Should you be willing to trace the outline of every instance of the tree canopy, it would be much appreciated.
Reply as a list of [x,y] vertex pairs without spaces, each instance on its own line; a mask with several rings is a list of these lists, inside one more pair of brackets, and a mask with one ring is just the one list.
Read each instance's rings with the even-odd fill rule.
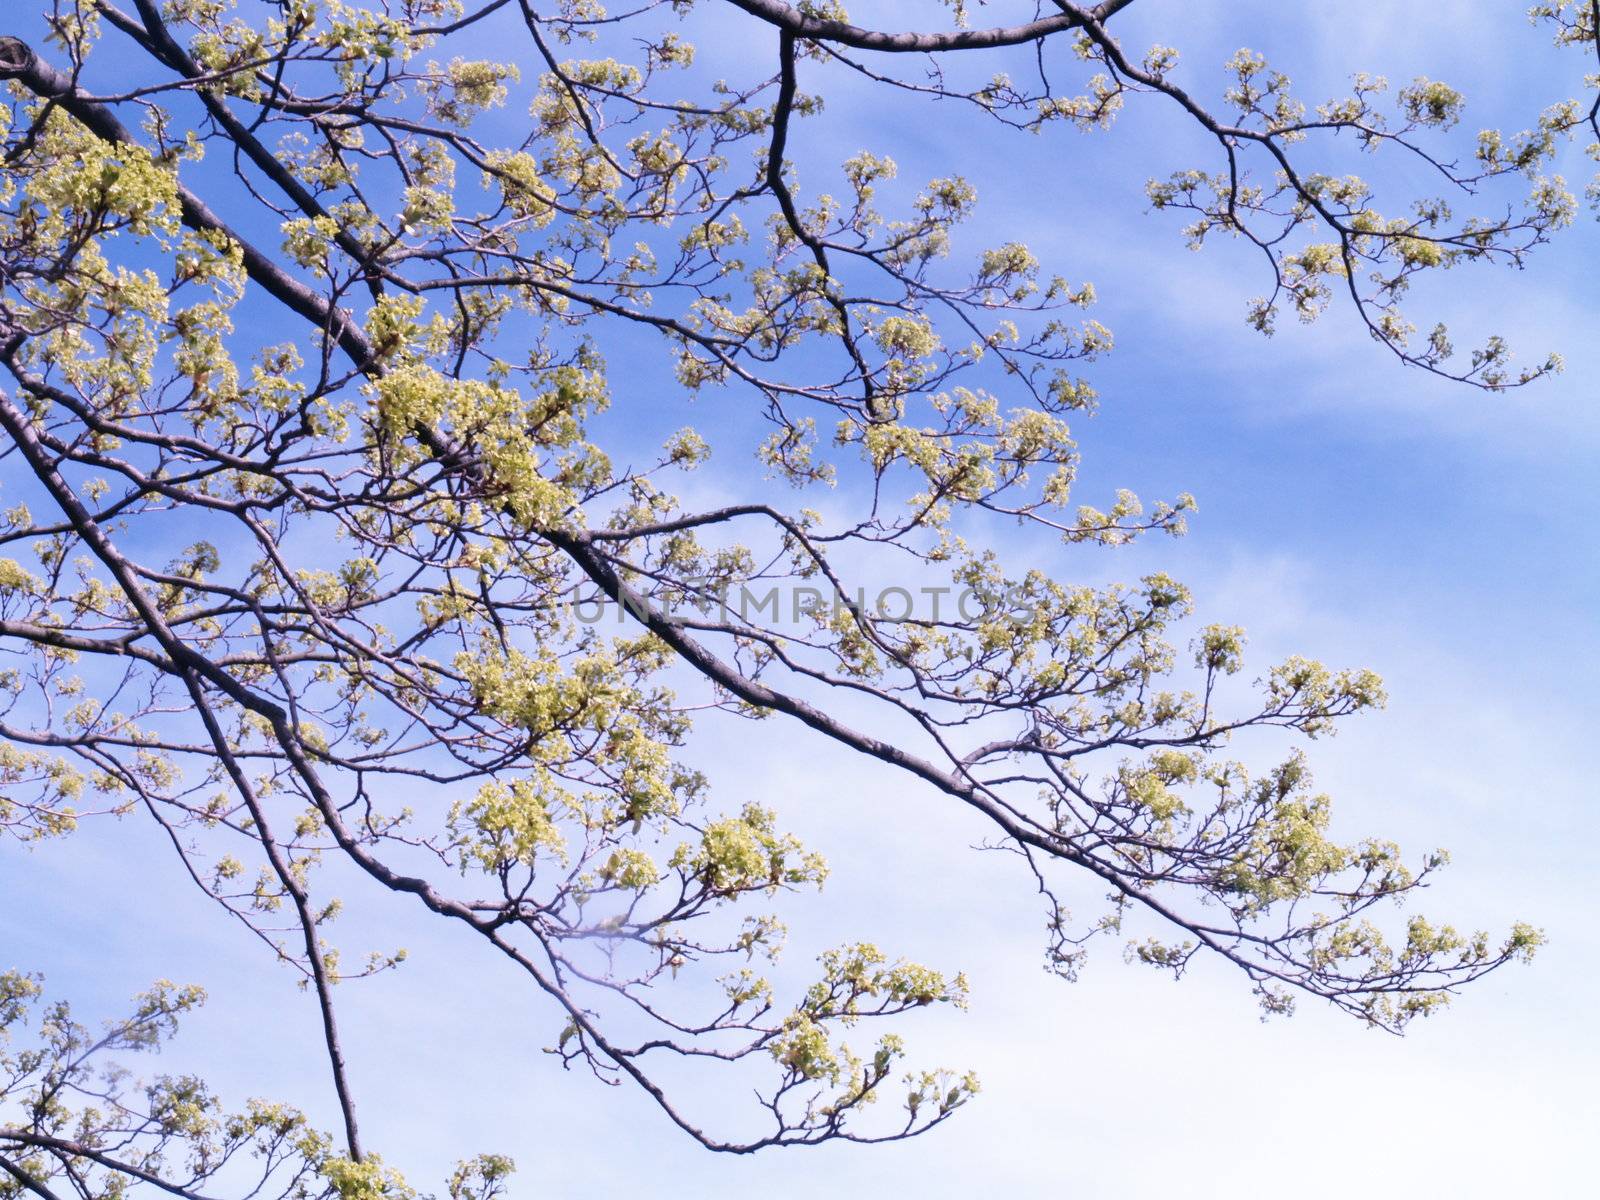
[[[1515,388],[1561,368],[1554,355],[1520,367],[1492,333],[1464,352],[1406,305],[1418,276],[1521,261],[1576,218],[1581,203],[1551,165],[1573,137],[1600,158],[1599,100],[1575,99],[1531,116],[1524,131],[1463,133],[1464,94],[1443,82],[1356,75],[1345,94],[1309,102],[1252,50],[1192,76],[1175,48],[1124,45],[1116,21],[1132,3],[948,6],[911,32],[811,0],[650,0],[616,12],[579,0],[49,0],[36,39],[1,37],[0,386],[0,832],[41,842],[108,814],[136,814],[169,834],[176,869],[306,982],[318,1005],[343,1128],[329,1135],[283,1104],[227,1109],[194,1077],[137,1085],[97,1064],[162,1041],[203,993],[161,982],[101,1036],[20,971],[0,976],[0,1196],[97,1196],[146,1185],[177,1195],[410,1196],[408,1185],[362,1142],[334,1007],[339,982],[396,968],[403,950],[335,945],[332,859],[520,969],[564,1062],[641,1089],[686,1133],[714,1150],[906,1138],[943,1123],[979,1090],[975,1075],[909,1054],[895,1017],[967,997],[955,964],[908,963],[849,929],[793,995],[763,968],[784,942],[772,894],[821,886],[828,868],[761,799],[720,802],[694,765],[695,716],[729,713],[778,746],[823,738],[887,766],[934,802],[972,809],[1042,903],[1041,943],[1052,970],[1074,979],[1094,940],[1122,941],[1130,958],[1179,975],[1197,954],[1226,959],[1269,1014],[1311,997],[1393,1031],[1540,943],[1535,928],[1464,932],[1403,907],[1446,857],[1407,859],[1385,838],[1337,841],[1299,742],[1384,701],[1378,676],[1297,657],[1247,670],[1243,629],[1190,623],[1190,593],[1166,574],[1094,588],[997,554],[992,530],[1021,523],[1039,546],[1109,547],[1183,531],[1192,498],[1079,502],[1073,425],[1097,404],[1090,364],[1112,348],[1090,284],[1056,275],[1023,241],[977,246],[963,229],[990,182],[951,173],[903,189],[887,146],[851,154],[821,186],[792,168],[794,149],[839,79],[981,112],[1027,156],[1075,130],[1109,136],[1124,105],[1146,104],[1204,132],[1211,158],[1148,184],[1151,236],[1241,240],[1259,254],[1265,289],[1244,317],[1265,334],[1283,317],[1355,321],[1402,364],[1484,390]],[[669,1084],[685,1069],[756,1074],[754,1110],[686,1111]],[[1595,66],[1598,3],[1556,0],[1531,16],[1573,54],[1575,88]],[[509,1160],[466,1160],[447,1188],[456,1200],[501,1192]],[[1354,149],[1423,182],[1394,194],[1342,169]],[[1103,910],[1070,914],[1061,894],[1089,880]],[[747,46],[707,68],[694,43]],[[1267,760],[1246,766],[1252,733],[1269,730]]]

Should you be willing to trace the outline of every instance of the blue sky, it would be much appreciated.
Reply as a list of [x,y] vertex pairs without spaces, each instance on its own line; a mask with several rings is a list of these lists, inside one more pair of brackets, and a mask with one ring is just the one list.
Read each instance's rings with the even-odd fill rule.
[[[981,1073],[985,1095],[952,1123],[909,1145],[774,1153],[746,1160],[710,1156],[672,1130],[641,1096],[562,1071],[548,1055],[553,1019],[499,963],[444,931],[418,927],[399,898],[353,896],[346,938],[405,944],[413,955],[401,974],[343,989],[344,1019],[367,1142],[428,1189],[458,1156],[492,1149],[519,1160],[521,1196],[862,1195],[882,1187],[919,1195],[1212,1196],[1390,1194],[1541,1194],[1582,1184],[1600,1058],[1590,1010],[1599,957],[1590,855],[1597,828],[1588,763],[1596,720],[1595,381],[1600,375],[1594,288],[1600,244],[1590,216],[1520,272],[1472,269],[1417,297],[1418,313],[1450,316],[1462,333],[1506,332],[1530,360],[1554,347],[1568,356],[1566,375],[1510,395],[1488,396],[1403,370],[1336,308],[1316,326],[1262,339],[1243,324],[1244,303],[1264,285],[1257,263],[1227,247],[1189,254],[1172,219],[1145,211],[1144,179],[1210,160],[1169,104],[1137,100],[1110,134],[1000,137],[964,114],[894,101],[840,79],[825,116],[797,130],[801,180],[865,146],[892,154],[908,183],[959,169],[980,186],[976,241],[1027,240],[1054,271],[1095,282],[1118,349],[1091,370],[1102,412],[1081,429],[1084,501],[1126,485],[1150,497],[1193,491],[1201,506],[1187,539],[1082,556],[1004,532],[1006,550],[1091,582],[1165,569],[1192,586],[1202,618],[1246,625],[1257,664],[1297,651],[1384,674],[1391,706],[1312,748],[1319,781],[1338,798],[1342,830],[1390,834],[1414,850],[1448,845],[1456,859],[1422,907],[1472,926],[1531,920],[1551,937],[1534,966],[1497,973],[1402,1041],[1316,1008],[1264,1026],[1235,974],[1205,965],[1179,984],[1124,965],[1108,943],[1074,985],[1046,976],[1034,898],[1006,861],[968,849],[985,831],[928,795],[799,733],[768,741],[712,722],[693,754],[723,799],[762,793],[835,866],[825,893],[795,909],[799,960],[815,931],[869,932],[899,953],[966,969],[974,983],[971,1013],[934,1017],[907,1031],[915,1049]],[[0,959],[42,971],[87,1014],[107,1013],[155,976],[206,983],[215,1000],[164,1058],[163,1071],[201,1064],[227,1096],[278,1096],[331,1118],[309,996],[173,877],[154,831],[131,820],[90,826],[69,842],[0,855]],[[1317,97],[1353,70],[1444,77],[1469,94],[1467,125],[1522,125],[1577,85],[1578,59],[1553,53],[1516,6],[1456,1],[1430,6],[1195,5],[1139,0],[1120,20],[1127,45],[1176,44],[1208,100],[1222,87],[1215,67],[1241,44],[1264,50]],[[883,24],[910,24],[934,5],[882,5]],[[748,45],[702,41],[707,54],[739,57]],[[709,1112],[732,1100],[709,1091],[692,1099]],[[1586,177],[1576,150],[1562,166],[1572,180]]]

